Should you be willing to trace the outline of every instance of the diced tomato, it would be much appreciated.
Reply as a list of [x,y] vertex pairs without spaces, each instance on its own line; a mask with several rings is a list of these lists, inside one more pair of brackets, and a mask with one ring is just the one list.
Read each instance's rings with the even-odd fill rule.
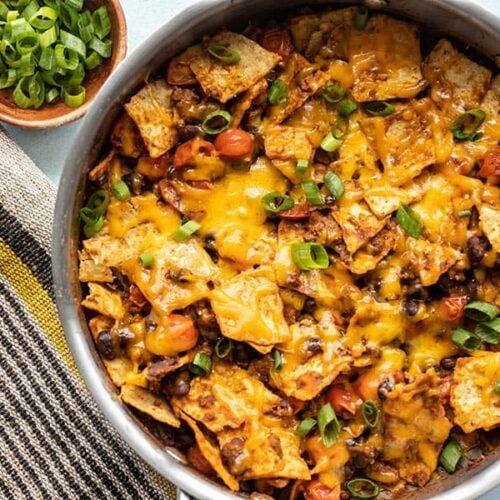
[[489,182],[495,184],[500,182],[500,148],[497,148],[489,152],[484,159],[481,167],[478,173],[479,177],[487,178]]
[[445,297],[440,300],[438,307],[438,311],[441,318],[448,321],[455,321],[463,317],[464,306],[468,303],[468,296],[451,296],[449,297]]
[[149,304],[148,300],[146,299],[140,290],[136,285],[132,284],[130,287],[129,292],[129,297],[130,301],[138,307],[142,309],[145,309]]
[[187,459],[190,464],[196,469],[200,472],[206,475],[210,475],[214,473],[214,471],[211,465],[205,457],[197,444],[196,444],[188,449],[187,454]]
[[190,180],[192,181],[187,181],[187,184],[196,189],[207,190],[211,189],[213,187],[213,183],[207,180]]
[[157,158],[152,158],[148,156],[142,156],[139,160],[137,166],[137,172],[143,175],[152,181],[160,180],[166,175],[169,165],[171,161],[171,155],[167,153]]
[[283,62],[287,62],[288,58],[293,50],[292,40],[288,31],[277,27],[273,27],[265,30],[261,37],[260,42],[263,47],[268,50],[281,56]]
[[252,136],[242,129],[228,129],[218,135],[214,143],[216,149],[222,157],[233,160],[241,159],[248,155],[253,151],[254,143]]
[[305,500],[339,500],[340,496],[340,488],[336,488],[332,489],[317,479],[312,479],[306,487],[304,494]]
[[278,216],[285,219],[294,220],[303,219],[309,217],[313,213],[314,209],[312,206],[307,203],[297,204],[292,208],[279,213]]
[[183,168],[196,166],[196,156],[213,156],[216,152],[215,148],[213,144],[197,137],[186,142],[180,145],[177,149],[174,156],[173,165],[175,169],[179,169]]
[[161,356],[175,356],[182,352],[192,349],[196,344],[198,336],[192,320],[182,315],[176,314],[172,314],[167,317],[162,319],[155,329],[147,333],[145,344],[147,349],[154,354]]
[[110,138],[111,142],[118,152],[124,156],[135,158],[140,156],[145,147],[145,144],[135,123],[128,114],[123,114],[115,124]]
[[177,58],[175,58],[170,61],[168,68],[167,75],[167,82],[171,85],[193,85],[197,83],[197,81],[189,65],[188,61],[184,61]]
[[331,404],[337,415],[343,415],[346,413],[353,415],[356,413],[357,409],[362,403],[362,401],[355,392],[344,383],[339,383],[332,386],[326,394],[326,398]]

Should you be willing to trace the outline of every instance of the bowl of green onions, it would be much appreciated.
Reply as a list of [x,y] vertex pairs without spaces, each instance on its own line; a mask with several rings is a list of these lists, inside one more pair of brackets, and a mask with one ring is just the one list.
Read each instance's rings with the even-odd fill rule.
[[28,128],[44,128],[60,126],[77,119],[83,115],[100,88],[120,61],[125,57],[127,45],[127,32],[125,19],[119,0],[0,0],[0,121]]

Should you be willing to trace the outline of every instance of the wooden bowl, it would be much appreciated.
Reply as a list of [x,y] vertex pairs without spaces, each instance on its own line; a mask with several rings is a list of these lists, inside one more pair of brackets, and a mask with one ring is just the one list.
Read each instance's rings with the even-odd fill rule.
[[37,129],[55,127],[69,123],[83,116],[97,93],[111,73],[124,58],[127,50],[127,29],[125,17],[119,0],[86,0],[84,5],[93,11],[104,4],[107,8],[112,27],[111,33],[113,44],[113,51],[111,57],[103,60],[101,65],[87,74],[84,83],[86,90],[86,102],[78,108],[71,108],[67,106],[60,100],[53,104],[45,104],[38,108],[21,109],[14,104],[12,94],[12,88],[0,90],[0,120],[18,126]]

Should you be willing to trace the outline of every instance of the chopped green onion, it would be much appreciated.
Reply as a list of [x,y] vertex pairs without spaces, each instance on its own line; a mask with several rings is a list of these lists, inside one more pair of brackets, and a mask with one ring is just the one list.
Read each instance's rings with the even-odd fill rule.
[[418,239],[421,235],[423,231],[424,227],[418,216],[410,207],[406,205],[401,203],[396,214],[396,221],[401,227],[407,235]]
[[229,47],[222,45],[213,44],[208,46],[207,50],[209,54],[220,62],[224,64],[235,64],[239,62],[241,58],[239,53],[233,49]]
[[10,10],[7,12],[6,19],[7,23],[11,22],[15,20],[19,17],[19,12],[14,10]]
[[81,40],[85,43],[89,43],[95,35],[95,29],[92,16],[88,10],[84,11],[79,17],[77,22],[78,32]]
[[102,59],[100,55],[97,53],[92,51],[89,56],[85,59],[85,66],[90,70],[94,69],[102,63]]
[[299,159],[297,162],[295,172],[296,175],[302,175],[306,172],[309,165],[309,164],[308,160],[303,159]]
[[103,216],[99,216],[93,223],[89,224],[85,224],[83,228],[84,234],[86,238],[89,238],[93,236],[102,229],[102,228],[104,224],[104,218]]
[[50,71],[46,71],[42,72],[42,78],[47,84],[52,85],[56,87],[60,87],[64,86],[67,78],[67,71],[57,68]]
[[308,418],[303,419],[298,426],[295,431],[295,434],[299,436],[300,437],[304,437],[308,435],[313,429],[317,424],[317,422],[315,418],[311,417],[306,417]]
[[35,63],[34,58],[32,53],[26,53],[28,54],[23,54],[21,58],[20,63],[18,70],[18,75],[21,75],[22,77],[29,76],[33,75],[35,71]]
[[96,37],[95,37],[88,43],[88,48],[98,53],[101,57],[106,58],[110,58],[112,51],[112,41],[108,39],[103,41]]
[[58,89],[54,87],[53,86],[46,94],[45,99],[48,104],[52,103],[53,102],[59,97],[60,93]]
[[227,357],[231,352],[233,348],[233,343],[231,339],[224,337],[220,337],[216,342],[214,350],[218,358],[223,359]]
[[102,6],[95,11],[92,16],[93,17],[93,21],[95,32],[100,39],[104,39],[111,31],[111,24],[106,7]]
[[7,69],[7,70],[3,72],[0,76],[0,89],[8,88],[14,86],[17,80],[17,73],[16,69]]
[[146,251],[139,256],[139,259],[143,267],[148,268],[152,267],[154,263],[154,256],[151,251]]
[[339,117],[334,123],[331,129],[332,134],[335,139],[344,139],[348,132],[349,127],[349,123],[346,117]]
[[469,331],[462,328],[456,328],[452,330],[452,340],[454,344],[465,351],[470,353],[479,348],[481,341],[475,334]]
[[85,87],[79,85],[70,86],[62,89],[62,95],[64,99],[64,103],[69,107],[75,108],[81,106],[85,102],[86,92]]
[[337,107],[337,110],[340,115],[345,117],[349,117],[353,112],[357,110],[358,106],[355,102],[349,99],[345,99],[341,100]]
[[332,83],[325,87],[322,91],[322,95],[325,100],[330,103],[338,103],[345,96],[346,92],[342,87],[342,86],[337,83]]
[[57,44],[54,49],[55,53],[55,60],[58,67],[65,70],[75,70],[79,63],[78,53],[72,49],[68,48],[61,44]]
[[65,0],[66,4],[71,7],[78,11],[79,11],[82,9],[84,0]]
[[59,17],[63,25],[72,32],[76,31],[79,13],[75,9],[63,3],[58,2],[59,12]]
[[494,389],[494,391],[496,394],[500,394],[500,379],[497,379]]
[[464,310],[465,316],[474,320],[478,322],[483,322],[494,319],[498,315],[500,311],[496,305],[492,304],[482,301],[473,301],[464,306]]
[[460,445],[455,438],[450,438],[441,453],[439,459],[441,464],[447,472],[451,474],[455,472],[458,464],[463,455],[461,446]]
[[86,207],[94,211],[98,215],[104,215],[109,204],[109,196],[107,192],[103,190],[98,190],[92,193],[87,202],[85,206]]
[[328,448],[332,446],[338,438],[340,434],[340,426],[335,413],[330,403],[326,403],[319,411],[317,417],[318,426],[322,441],[325,447]]
[[303,181],[301,185],[306,196],[308,203],[312,205],[324,205],[324,200],[321,194],[317,184],[312,180],[308,179]]
[[364,109],[369,115],[376,116],[384,117],[390,115],[395,111],[395,107],[391,104],[385,101],[375,101],[364,104]]
[[217,110],[207,115],[203,121],[201,126],[204,132],[209,135],[215,135],[227,129],[231,125],[232,121],[232,117],[230,113],[224,110]]
[[339,176],[329,169],[325,174],[324,179],[325,186],[327,187],[330,192],[337,200],[341,199],[345,192],[345,188],[343,183]]
[[16,41],[16,48],[18,52],[23,55],[34,52],[39,46],[39,38],[36,33],[32,32],[26,32],[19,35]]
[[60,38],[61,42],[65,47],[74,51],[80,56],[84,59],[86,56],[86,47],[84,43],[81,39],[70,33],[61,29],[60,34]]
[[476,326],[474,333],[479,338],[488,343],[496,345],[500,343],[500,316],[490,321],[481,323]]
[[354,25],[357,30],[362,31],[366,26],[368,19],[369,15],[369,11],[367,7],[365,6],[359,6],[356,10],[356,12],[354,20]]
[[131,194],[128,185],[122,180],[120,180],[116,182],[111,186],[111,191],[114,197],[121,201],[124,201],[130,198]]
[[58,12],[54,9],[47,6],[43,6],[31,15],[28,21],[33,28],[44,31],[54,27],[58,18]]
[[370,400],[367,400],[363,402],[361,409],[363,418],[368,427],[372,428],[376,427],[379,421],[380,411],[378,407],[374,401]]
[[79,86],[83,82],[85,75],[85,71],[83,63],[79,63],[78,67],[72,72],[68,76],[64,81],[63,86],[66,88],[70,87]]
[[473,109],[468,111],[459,116],[454,122],[451,128],[451,131],[456,141],[474,141],[480,138],[481,135],[477,131],[484,121],[486,116],[484,111],[478,108]]
[[24,9],[21,14],[24,19],[29,22],[31,17],[35,14],[40,7],[40,6],[37,1],[38,0],[31,0],[28,4]]
[[465,218],[470,217],[472,213],[471,210],[462,210],[457,213],[457,214],[459,218]]
[[332,132],[330,131],[323,139],[320,145],[321,148],[325,151],[331,153],[337,150],[341,145],[343,141],[334,137]]
[[280,105],[288,103],[288,88],[285,82],[277,78],[272,84],[268,91],[268,98],[269,102],[273,105]]
[[201,226],[200,224],[193,220],[189,220],[183,224],[175,231],[170,235],[172,239],[178,242],[182,242],[197,231]]
[[380,487],[374,482],[368,479],[364,478],[356,478],[352,479],[346,483],[346,487],[353,498],[360,499],[369,499],[374,498],[378,496],[380,492]]
[[281,352],[277,349],[273,349],[272,355],[273,357],[273,367],[274,371],[278,372],[281,370],[282,366],[282,356]]
[[286,210],[291,209],[294,205],[294,200],[289,196],[285,194],[278,192],[267,193],[261,200],[261,203],[264,209],[272,213],[279,213]]
[[205,376],[209,374],[211,370],[212,365],[212,361],[210,357],[206,354],[202,352],[198,352],[189,366],[189,370],[196,376]]
[[317,269],[324,269],[328,268],[330,263],[328,254],[323,245],[316,243],[309,242],[305,243],[295,243],[291,245],[291,252],[292,260],[299,269],[307,271]]
[[40,46],[43,49],[50,46],[56,42],[57,40],[57,32],[55,28],[56,27],[53,27],[39,34],[39,40]]

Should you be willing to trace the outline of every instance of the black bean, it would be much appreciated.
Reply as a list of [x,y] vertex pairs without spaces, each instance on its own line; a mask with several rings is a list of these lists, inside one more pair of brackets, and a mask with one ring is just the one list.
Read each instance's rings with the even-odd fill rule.
[[197,136],[202,137],[204,136],[204,132],[200,125],[196,125],[188,124],[179,129],[179,137],[182,142],[185,142]]
[[190,377],[188,371],[183,371],[176,376],[168,379],[163,388],[163,392],[169,396],[184,396],[189,392],[190,388]]
[[485,238],[477,236],[471,236],[467,241],[467,254],[472,268],[479,266],[488,248],[488,242]]
[[446,370],[452,370],[455,368],[456,362],[456,358],[452,357],[445,357],[447,358],[443,358],[440,363],[441,368],[445,369]]
[[303,308],[303,312],[307,314],[311,314],[316,310],[317,306],[315,299],[311,297],[307,297],[305,300]]
[[405,302],[404,301],[403,308],[404,312],[409,316],[415,316],[417,313],[419,309],[419,303],[417,300],[411,299]]
[[308,353],[313,354],[311,355],[319,354],[323,352],[323,349],[321,339],[317,338],[309,338],[305,343],[305,347]]
[[378,389],[378,394],[381,400],[382,399],[386,399],[388,393],[392,391],[394,388],[394,383],[391,379],[387,379],[383,382],[382,382]]
[[109,360],[113,360],[116,356],[113,345],[113,340],[111,334],[109,330],[102,330],[98,335],[96,340],[97,348],[100,354],[104,357]]

